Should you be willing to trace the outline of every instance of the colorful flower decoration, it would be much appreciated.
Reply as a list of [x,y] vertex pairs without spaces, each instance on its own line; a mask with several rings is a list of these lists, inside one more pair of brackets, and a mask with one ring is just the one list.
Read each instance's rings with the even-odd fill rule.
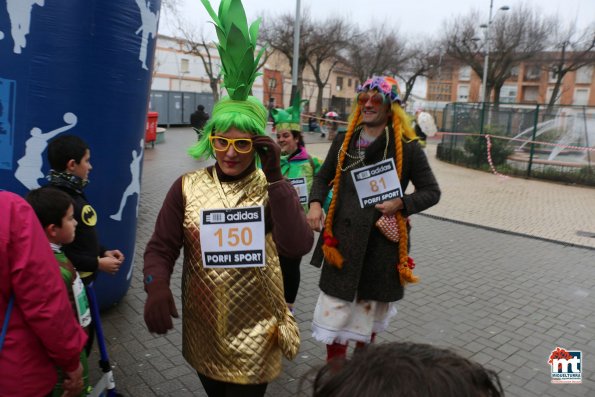
[[401,100],[399,94],[399,89],[398,84],[396,80],[390,77],[375,76],[363,82],[365,83],[357,87],[357,93],[368,91],[371,89],[375,89],[386,97],[390,98],[391,102],[396,102],[400,104]]

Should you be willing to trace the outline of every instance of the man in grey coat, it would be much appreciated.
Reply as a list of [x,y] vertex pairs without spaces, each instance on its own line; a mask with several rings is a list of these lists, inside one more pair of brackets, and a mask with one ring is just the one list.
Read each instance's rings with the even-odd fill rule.
[[[327,345],[327,360],[346,355],[348,341],[355,340],[357,348],[373,341],[376,334],[387,328],[389,320],[396,314],[396,302],[403,297],[403,285],[418,280],[413,274],[414,262],[408,255],[408,234],[407,217],[435,205],[440,197],[440,191],[434,175],[400,104],[397,81],[389,77],[373,77],[358,88],[357,102],[351,115],[347,132],[336,137],[319,172],[314,179],[309,200],[308,222],[313,230],[322,231],[312,259],[312,265],[322,268],[320,283],[321,292],[316,307],[312,324],[313,337]],[[331,188],[333,196],[325,220],[322,206]],[[415,187],[415,192],[404,195],[410,181]]]

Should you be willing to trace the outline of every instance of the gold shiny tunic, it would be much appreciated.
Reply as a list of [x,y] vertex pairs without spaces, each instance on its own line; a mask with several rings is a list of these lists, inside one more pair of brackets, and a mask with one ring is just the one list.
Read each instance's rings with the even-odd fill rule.
[[185,205],[184,228],[184,262],[182,280],[183,318],[183,354],[186,360],[200,373],[217,380],[241,384],[255,384],[269,382],[278,376],[281,370],[281,352],[277,342],[277,321],[271,297],[276,300],[276,307],[284,307],[283,286],[277,251],[270,232],[266,236],[266,266],[262,268],[251,268],[205,269],[202,265],[200,238],[200,209],[229,208],[266,205],[268,199],[267,184],[263,171],[257,170],[239,181],[220,183],[214,171],[213,177],[205,168],[183,175],[182,190]]

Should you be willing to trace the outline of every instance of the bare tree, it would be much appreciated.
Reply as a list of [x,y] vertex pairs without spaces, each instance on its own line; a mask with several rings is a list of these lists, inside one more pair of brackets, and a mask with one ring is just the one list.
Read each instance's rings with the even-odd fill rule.
[[[261,41],[267,44],[270,48],[283,54],[288,60],[293,75],[293,44],[295,15],[291,13],[286,13],[279,16],[264,18],[261,27],[260,33]],[[298,79],[297,89],[302,91],[303,82],[302,78],[303,72],[311,55],[318,47],[321,43],[315,42],[314,25],[311,20],[309,9],[305,8],[302,12],[300,19],[300,33],[299,54],[297,75]],[[295,94],[292,86],[291,99]]]
[[183,46],[183,51],[187,54],[198,56],[201,60],[209,81],[209,85],[213,94],[213,98],[216,103],[219,99],[219,90],[222,76],[221,71],[221,67],[218,56],[216,62],[214,55],[218,52],[213,44],[208,44],[203,33],[201,34],[199,39],[191,31],[179,29],[185,39]]
[[347,45],[351,38],[351,26],[343,19],[334,17],[317,24],[313,30],[313,38],[319,45],[312,50],[310,57],[306,61],[312,70],[318,88],[316,113],[321,115],[324,89],[327,84],[334,67],[341,61],[340,53]]
[[[204,30],[198,32],[195,25],[185,20],[178,11],[180,0],[168,0],[161,4],[171,13],[174,23],[175,29],[182,38],[181,45],[184,53],[196,56],[200,58],[207,76],[215,103],[219,100],[220,96],[222,80],[222,69],[217,49],[215,43],[206,37]],[[270,51],[265,51],[259,62],[258,69],[262,67],[270,55]]]
[[357,78],[362,82],[373,75],[377,74],[382,75],[389,71],[397,70],[405,58],[405,44],[399,40],[398,32],[390,29],[384,24],[363,32],[357,32],[347,49],[347,61]]
[[440,51],[441,51],[439,43],[429,38],[420,38],[410,42],[401,68],[393,72],[405,82],[405,92],[402,99],[403,102],[407,102],[416,81],[420,77],[430,77],[430,74],[439,67]]
[[551,62],[551,58],[545,62],[550,61],[547,69],[552,72],[556,80],[553,89],[547,108],[548,112],[552,110],[559,96],[563,80],[567,73],[575,71],[584,66],[595,64],[595,23],[581,31],[577,30],[576,21],[572,22],[564,27],[559,19],[556,23],[552,43],[552,49],[557,50],[554,56],[553,62]]
[[[531,59],[546,48],[548,35],[552,33],[553,17],[542,17],[539,11],[521,3],[513,12],[496,15],[490,27],[490,46],[488,72],[486,77],[486,89],[485,98],[490,98],[490,94],[493,88],[495,102],[499,103],[500,91],[505,82],[511,75],[512,68],[524,61]],[[483,70],[486,45],[486,39],[477,41],[481,35],[479,23],[480,19],[478,11],[473,11],[465,16],[461,16],[446,24],[443,42],[448,55],[464,64],[469,65],[476,74],[483,80]]]
[[174,16],[178,14],[178,9],[180,8],[181,4],[181,0],[162,0],[161,3],[161,10],[166,13],[170,13]]
[[201,59],[206,74],[208,78],[214,101],[217,102],[220,96],[221,71],[221,67],[216,47],[211,41],[207,39],[203,30],[199,33],[194,25],[183,18],[179,11],[180,0],[166,0],[161,4],[171,15],[175,30],[182,36],[181,46],[184,53],[197,56]]

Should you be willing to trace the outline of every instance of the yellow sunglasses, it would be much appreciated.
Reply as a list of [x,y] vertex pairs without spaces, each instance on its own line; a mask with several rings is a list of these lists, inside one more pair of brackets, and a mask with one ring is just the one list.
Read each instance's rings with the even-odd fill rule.
[[224,136],[211,135],[209,138],[211,145],[215,151],[223,152],[228,150],[230,145],[234,145],[233,146],[236,152],[241,153],[249,153],[252,149],[253,145],[252,143],[252,139],[248,138],[243,138],[233,139],[222,137]]

